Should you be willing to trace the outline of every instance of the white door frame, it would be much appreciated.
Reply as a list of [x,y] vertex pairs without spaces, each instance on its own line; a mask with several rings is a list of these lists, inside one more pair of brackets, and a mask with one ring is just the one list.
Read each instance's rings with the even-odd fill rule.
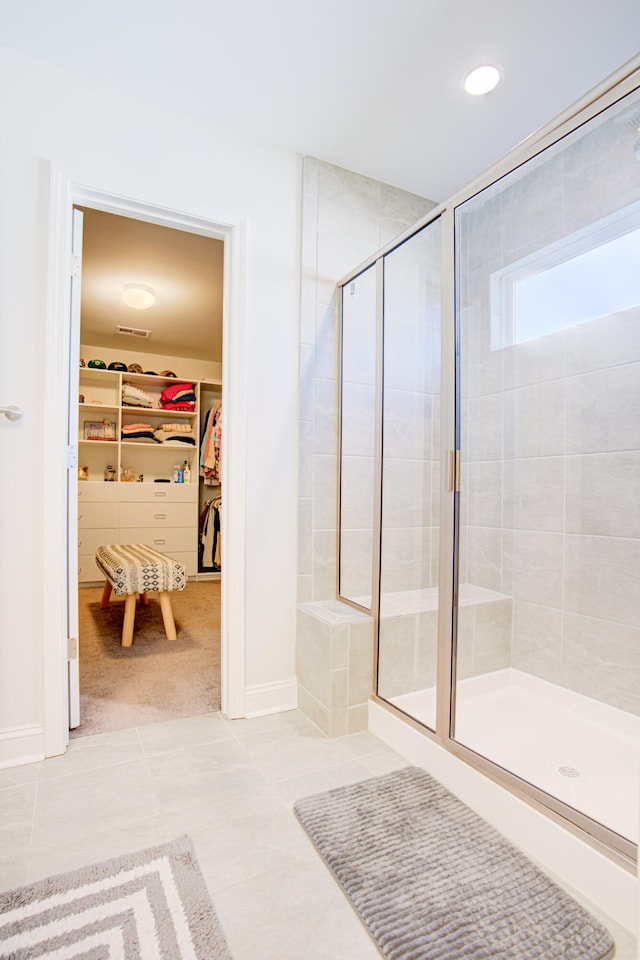
[[[222,508],[222,558],[221,711],[231,719],[245,716],[245,573],[244,552],[246,507],[244,369],[244,296],[245,224],[241,218],[212,220],[88,188],[65,179],[61,172],[52,168],[50,184],[49,276],[48,280],[43,469],[47,473],[42,486],[46,501],[43,529],[43,633],[46,757],[64,753],[68,739],[67,661],[67,549],[75,549],[75,531],[70,531],[66,501],[67,463],[66,430],[69,403],[77,400],[69,395],[70,371],[70,316],[71,236],[72,206],[76,204],[224,240],[223,399],[225,410],[225,455],[222,462],[222,486],[234,496],[224,496]],[[73,467],[73,483],[78,481]]]

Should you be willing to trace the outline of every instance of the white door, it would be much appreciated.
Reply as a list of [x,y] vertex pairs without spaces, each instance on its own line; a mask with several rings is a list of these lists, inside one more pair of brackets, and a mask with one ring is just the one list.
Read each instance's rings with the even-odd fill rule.
[[81,211],[74,209],[72,227],[72,252],[70,304],[69,394],[68,433],[68,470],[67,495],[68,499],[67,590],[68,683],[69,729],[77,727],[80,722],[78,598],[78,558],[77,535],[78,512],[77,501],[78,400],[80,339],[82,246],[83,216]]

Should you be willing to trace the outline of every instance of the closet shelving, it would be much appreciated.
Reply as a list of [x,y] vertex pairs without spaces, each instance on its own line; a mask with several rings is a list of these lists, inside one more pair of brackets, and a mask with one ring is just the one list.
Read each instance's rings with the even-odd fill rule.
[[[121,481],[123,469],[131,469],[137,477],[142,475],[145,481],[173,478],[173,464],[187,460],[191,473],[191,482],[198,482],[197,460],[199,427],[198,403],[201,382],[188,378],[180,379],[86,368],[80,372],[80,394],[85,399],[79,403],[79,463],[88,467],[88,481],[103,481],[106,467],[110,465],[115,468],[117,481]],[[154,443],[120,439],[122,427],[141,422],[148,423],[155,429],[163,422],[175,422],[192,425],[195,446]],[[159,405],[161,390],[179,382],[193,383],[197,403],[193,412],[161,409]],[[157,405],[151,408],[125,405],[121,403],[123,383],[137,387],[153,398]],[[104,421],[112,424],[113,439],[85,439],[85,425]]]
[[[79,565],[81,582],[99,579],[93,558],[96,546],[107,543],[147,542],[184,563],[191,578],[210,579],[221,574],[198,574],[198,520],[203,497],[200,492],[199,459],[201,428],[201,399],[206,405],[221,394],[221,381],[165,377],[81,367],[79,381],[78,463],[85,477],[78,484],[79,510]],[[121,439],[122,427],[144,422],[156,429],[163,423],[178,423],[191,425],[194,444],[167,444]],[[192,383],[196,399],[193,411],[166,410],[160,407],[160,393],[166,388],[181,382]],[[154,407],[131,406],[122,403],[122,384],[129,384],[140,389],[153,398]],[[190,466],[190,482],[173,483],[174,467],[185,462]],[[113,468],[115,482],[104,482],[108,466]],[[86,433],[111,433],[111,437],[86,438]],[[127,471],[137,482],[126,481]]]

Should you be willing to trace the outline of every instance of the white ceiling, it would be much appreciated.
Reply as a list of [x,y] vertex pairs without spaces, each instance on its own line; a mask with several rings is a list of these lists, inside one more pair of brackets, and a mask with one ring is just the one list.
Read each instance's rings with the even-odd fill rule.
[[[82,275],[81,296],[81,342],[108,350],[109,356],[117,360],[117,351],[122,350],[178,357],[195,357],[222,363],[223,265],[223,241],[91,209],[82,208],[83,212]],[[125,283],[141,283],[153,289],[157,300],[151,308],[142,311],[126,306],[121,296]],[[127,336],[114,332],[119,325],[152,331],[148,340]]]
[[[19,50],[202,117],[278,143],[433,199],[446,199],[522,139],[564,109],[638,52],[640,45],[640,2],[634,0],[356,0],[55,0],[0,0],[0,41]],[[503,85],[486,98],[469,98],[460,91],[460,80],[469,68],[486,61],[498,61],[507,73]]]
[[[347,0],[83,0],[0,0],[0,42],[75,72],[250,135],[257,136],[438,201],[447,199],[520,141],[576,101],[640,50],[640,0]],[[169,305],[186,245],[206,238],[168,236],[147,234],[148,255],[142,254],[133,220],[115,245],[110,235],[86,237],[83,285],[83,340],[102,346],[177,355],[203,355],[205,343],[219,354],[221,338],[210,333],[222,306],[213,299],[204,307],[202,283],[211,261],[188,267],[195,282],[190,341],[184,326],[177,346],[173,336],[187,308],[171,312]],[[462,92],[461,81],[468,69],[485,62],[498,62],[505,70],[504,84],[485,98],[470,98]],[[139,280],[162,289],[157,305],[147,312],[131,310],[118,300],[121,281]],[[116,322],[155,329],[151,341],[111,337]],[[107,298],[97,296],[107,271],[119,277]]]

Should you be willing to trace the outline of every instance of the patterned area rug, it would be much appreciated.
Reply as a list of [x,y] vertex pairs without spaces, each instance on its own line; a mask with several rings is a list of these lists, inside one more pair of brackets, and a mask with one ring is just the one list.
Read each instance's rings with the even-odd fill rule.
[[610,960],[616,948],[607,930],[501,835],[424,771],[410,766],[394,773],[302,799],[294,805],[297,817],[344,890],[385,958],[398,960]]
[[37,958],[101,960],[231,960],[189,838],[184,836],[175,841],[44,880],[0,895],[0,959],[5,960],[31,960]]

